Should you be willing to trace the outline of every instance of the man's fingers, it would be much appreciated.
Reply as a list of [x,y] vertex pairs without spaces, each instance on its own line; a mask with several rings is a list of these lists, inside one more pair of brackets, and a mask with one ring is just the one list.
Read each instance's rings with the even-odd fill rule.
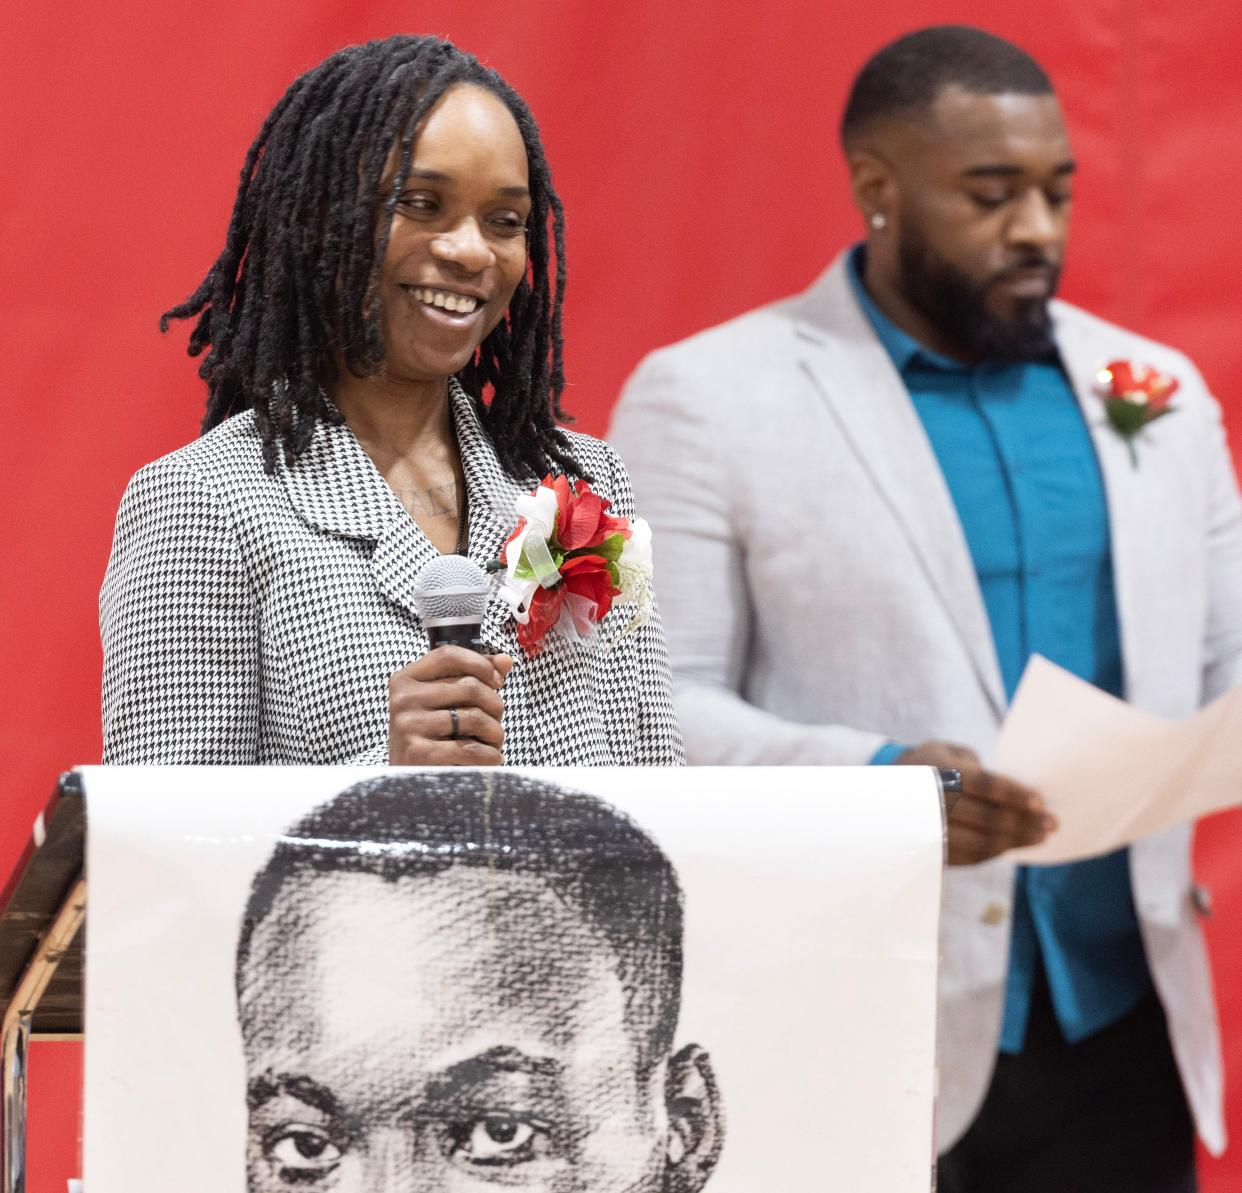
[[973,749],[951,742],[931,739],[909,749],[898,758],[898,763],[935,766],[959,770],[962,781],[962,793],[946,793],[950,864],[966,864],[986,860],[1010,849],[1040,843],[1057,825],[1037,792],[1010,778],[985,769]]
[[1044,839],[1055,824],[1047,814],[1020,807],[995,803],[966,793],[956,803],[949,816],[950,824],[969,828],[1016,845],[1036,844]]
[[948,864],[953,866],[976,864],[997,856],[999,852],[994,841],[985,834],[968,826],[955,826],[950,829],[948,844]]
[[[1054,818],[1042,811],[1036,811],[1029,807],[1026,790],[1011,784],[990,787],[985,796],[977,791],[965,792],[948,817],[949,862],[953,865],[974,864],[1000,855],[1012,849],[1041,843],[1055,826]],[[1014,802],[1002,802],[1001,796],[1006,793]]]
[[992,859],[1020,846],[1037,843],[1036,840],[1024,840],[993,834],[970,825],[950,825],[948,837],[948,861],[950,865],[972,864]]
[[967,793],[989,802],[1004,806],[1022,808],[1035,813],[1042,813],[1046,811],[1043,800],[1035,790],[1007,777],[982,768],[972,770],[969,780],[963,772],[963,785]]

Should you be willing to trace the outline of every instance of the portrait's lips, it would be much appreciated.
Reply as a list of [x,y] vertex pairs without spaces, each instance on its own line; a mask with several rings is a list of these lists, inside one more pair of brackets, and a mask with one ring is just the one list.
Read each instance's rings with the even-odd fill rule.
[[431,321],[440,326],[462,329],[471,327],[481,319],[487,301],[484,295],[446,288],[401,283],[400,288],[417,310]]
[[1049,265],[1034,265],[1006,270],[995,278],[995,284],[1000,285],[1015,297],[1032,299],[1037,298],[1046,298],[1052,295],[1056,281],[1056,269]]

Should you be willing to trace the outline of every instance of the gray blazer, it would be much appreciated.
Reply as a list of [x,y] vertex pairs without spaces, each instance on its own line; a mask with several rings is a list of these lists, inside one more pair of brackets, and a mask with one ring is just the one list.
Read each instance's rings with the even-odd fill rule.
[[[989,625],[965,539],[938,463],[899,376],[852,295],[843,255],[806,293],[750,313],[649,356],[626,385],[610,436],[629,463],[639,497],[655,532],[658,585],[673,659],[675,699],[692,764],[865,764],[881,742],[941,738],[971,745],[986,757],[1005,712],[1005,698]],[[1058,301],[1054,306],[1058,345],[1095,440],[1109,505],[1128,700],[1164,717],[1183,717],[1242,678],[1242,510],[1216,403],[1186,357]],[[940,1009],[939,1147],[951,1146],[978,1112],[994,1064],[1006,977],[1014,866],[999,860],[949,871],[945,888]],[[1218,1035],[1191,871],[1188,826],[1141,841],[1131,850],[1134,890],[1148,955],[1200,1136],[1214,1153],[1225,1146]],[[1181,379],[1176,412],[1143,433],[1136,469],[1092,389],[1099,365],[1118,357],[1158,366]]]
[[[428,639],[411,599],[415,576],[435,552],[346,425],[319,424],[307,453],[291,466],[280,460],[275,476],[264,474],[254,417],[247,411],[135,474],[122,501],[100,603],[103,661],[104,762],[118,764],[385,763],[388,743],[387,681],[390,674],[428,651]],[[668,658],[658,614],[644,627],[619,638],[636,610],[618,604],[600,626],[600,644],[586,647],[552,637],[537,659],[522,658],[509,608],[493,594],[481,629],[485,643],[518,659],[504,687],[505,762],[524,765],[679,764],[685,759],[671,701]],[[469,501],[470,557],[481,565],[496,557],[516,522],[514,499],[532,486],[517,484],[503,471],[469,397],[453,385],[453,409]],[[620,516],[635,515],[628,477],[617,455],[599,440],[572,434],[575,456]]]

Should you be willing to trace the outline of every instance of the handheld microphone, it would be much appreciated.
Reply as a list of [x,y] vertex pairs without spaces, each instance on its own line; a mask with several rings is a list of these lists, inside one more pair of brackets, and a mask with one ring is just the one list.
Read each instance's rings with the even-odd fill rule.
[[427,631],[431,649],[448,644],[459,645],[483,654],[489,653],[479,635],[491,585],[484,571],[466,557],[457,555],[440,555],[428,562],[418,573],[413,590],[414,603]]

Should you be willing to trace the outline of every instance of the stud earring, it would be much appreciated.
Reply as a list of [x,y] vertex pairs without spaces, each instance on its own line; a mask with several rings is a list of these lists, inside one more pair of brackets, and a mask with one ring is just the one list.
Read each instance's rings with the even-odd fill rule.
[[872,229],[879,231],[884,229],[887,225],[887,220],[885,215],[881,212],[874,212],[869,218],[869,222]]

